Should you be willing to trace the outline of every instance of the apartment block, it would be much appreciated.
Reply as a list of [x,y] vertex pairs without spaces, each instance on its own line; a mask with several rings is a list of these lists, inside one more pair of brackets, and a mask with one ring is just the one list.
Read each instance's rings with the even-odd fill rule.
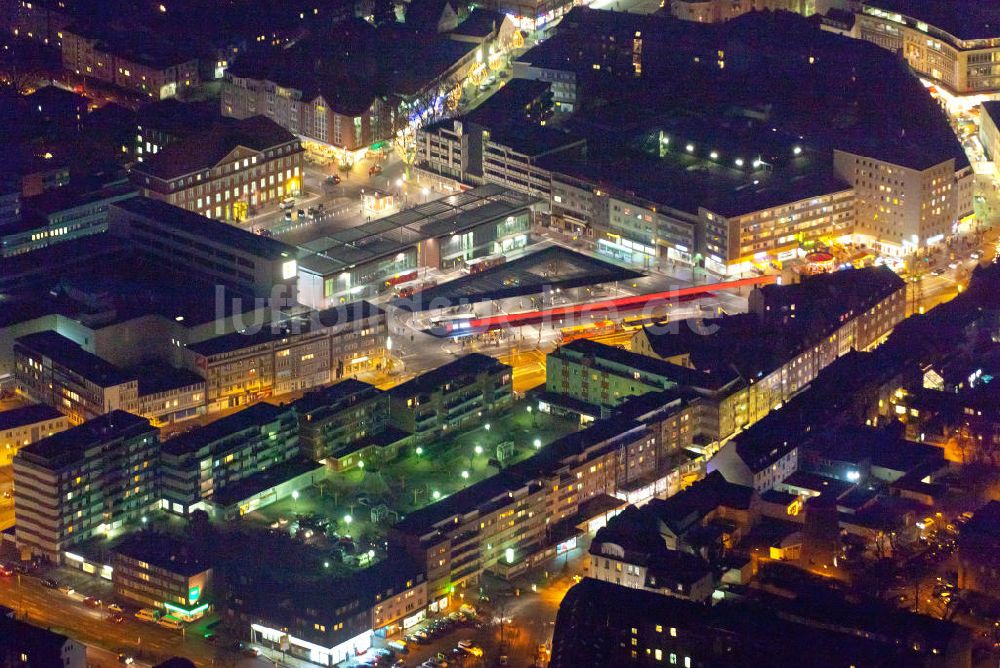
[[299,453],[298,422],[293,408],[259,403],[212,423],[168,440],[163,444],[161,462],[161,478],[162,508],[173,513],[186,516],[199,509],[214,513],[213,498],[230,486],[296,459]]
[[266,204],[277,204],[280,199],[298,194],[302,188],[303,150],[298,137],[265,116],[252,116],[241,120],[227,119],[202,132],[193,134],[170,144],[133,167],[131,173],[132,182],[144,195],[214,219],[239,222]]
[[106,414],[22,448],[14,457],[16,539],[19,546],[33,555],[55,563],[76,564],[79,558],[65,552],[75,544],[100,536],[110,535],[139,520],[144,513],[155,507],[159,500],[159,469],[160,445],[157,430],[144,419],[119,410],[114,410]]
[[387,358],[387,325],[385,311],[367,302],[353,302],[343,306],[308,313],[262,326],[255,332],[235,332],[190,345],[185,349],[189,368],[205,377],[208,412],[250,404],[262,398],[330,384],[363,372],[381,368]]
[[487,355],[472,353],[412,379],[389,390],[390,404],[390,425],[423,442],[449,430],[455,430],[480,421],[487,416],[505,411],[512,404],[512,369]]
[[97,356],[85,351],[74,342],[53,331],[45,331],[18,338],[14,345],[16,380],[21,391],[34,400],[56,408],[64,413],[72,424],[78,424],[116,410],[137,413],[139,409],[138,394],[138,380],[134,375],[126,373]]
[[67,429],[70,425],[66,417],[54,408],[43,404],[35,404],[0,412],[0,466],[10,466],[14,456],[20,448]]
[[200,83],[198,58],[180,52],[164,40],[155,38],[148,33],[101,29],[78,22],[60,30],[62,60],[63,68],[77,75],[95,79],[144,95],[155,100],[188,93]]
[[[300,444],[303,454],[316,461],[324,462],[336,470],[351,468],[362,461],[374,459],[378,461],[393,459],[398,448],[394,439],[405,434],[389,428],[389,395],[370,384],[353,379],[347,379],[331,386],[309,392],[293,404],[298,415]],[[387,431],[392,432],[385,438]]]

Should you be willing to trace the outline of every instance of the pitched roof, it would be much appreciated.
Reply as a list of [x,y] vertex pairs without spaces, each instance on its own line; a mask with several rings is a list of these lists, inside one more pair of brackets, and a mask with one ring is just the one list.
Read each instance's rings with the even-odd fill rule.
[[294,141],[295,135],[265,116],[259,115],[243,119],[225,119],[208,130],[191,136],[171,144],[148,159],[132,168],[134,172],[166,180],[213,167],[239,146],[260,152]]

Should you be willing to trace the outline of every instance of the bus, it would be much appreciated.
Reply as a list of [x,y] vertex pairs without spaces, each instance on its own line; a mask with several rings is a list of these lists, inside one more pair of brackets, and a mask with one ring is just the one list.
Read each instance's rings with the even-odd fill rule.
[[399,274],[386,280],[385,283],[386,287],[393,287],[400,284],[412,281],[418,278],[418,272],[415,270],[405,273]]
[[470,326],[472,321],[476,317],[474,313],[461,314],[443,315],[432,318],[431,323],[432,328],[443,334],[462,333],[469,333]]
[[494,255],[471,260],[466,263],[466,268],[469,274],[477,274],[502,265],[507,261],[504,255]]
[[395,292],[397,297],[404,299],[412,297],[415,294],[423,290],[434,287],[438,284],[434,281],[416,280],[408,283],[397,284]]
[[654,325],[661,325],[669,322],[669,316],[665,314],[660,315],[650,314],[638,315],[629,316],[623,319],[621,324],[624,331],[634,331],[640,329],[645,326]]
[[560,329],[560,343],[565,344],[578,339],[585,338],[592,338],[598,336],[612,334],[617,331],[617,327],[614,321],[608,320],[595,321],[597,322],[583,324]]

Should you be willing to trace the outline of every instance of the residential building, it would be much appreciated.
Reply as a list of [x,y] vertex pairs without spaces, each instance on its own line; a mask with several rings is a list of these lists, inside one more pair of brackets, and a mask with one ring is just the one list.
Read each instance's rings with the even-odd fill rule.
[[65,551],[72,546],[90,539],[112,534],[135,522],[159,503],[160,444],[157,430],[144,419],[120,410],[113,410],[107,414],[24,447],[15,456],[13,465],[15,489],[16,541],[21,548],[32,555],[59,564],[75,565],[79,558]]
[[129,601],[142,607],[158,609],[183,621],[189,621],[205,614],[212,604],[213,572],[211,567],[199,554],[205,547],[189,545],[184,541],[166,534],[145,530],[131,534],[112,548],[111,562],[113,570],[112,581],[116,597]]
[[125,245],[155,258],[158,263],[178,273],[194,273],[206,280],[220,283],[239,292],[245,292],[255,297],[272,299],[272,309],[294,302],[297,294],[296,281],[297,276],[296,251],[281,242],[228,225],[155,199],[137,197],[111,205],[110,232],[122,240]]
[[138,381],[138,414],[150,420],[153,425],[158,427],[179,422],[203,415],[206,411],[206,388],[204,378],[189,370],[158,364],[150,364],[135,370]]
[[63,68],[79,76],[96,79],[157,100],[178,95],[183,96],[200,85],[198,57],[180,52],[175,45],[141,30],[135,32],[101,28],[77,22],[61,30],[61,48]]
[[145,105],[135,112],[135,123],[130,140],[134,142],[133,154],[138,162],[142,162],[175,142],[210,131],[220,120],[218,105],[211,102],[183,102],[173,97]]
[[54,434],[65,430],[70,426],[67,418],[53,407],[43,404],[34,404],[0,412],[0,466],[9,466],[18,450],[22,447],[29,445]]
[[217,220],[240,221],[257,208],[298,194],[302,187],[303,150],[297,137],[265,116],[252,116],[239,120],[227,119],[200,133],[195,133],[168,145],[132,168],[131,179],[144,195]]
[[189,345],[185,350],[188,367],[205,377],[208,411],[212,412],[252,403],[262,398],[326,385],[363,372],[382,368],[387,358],[387,325],[385,311],[364,301],[318,311],[312,311],[257,327],[256,331],[234,332]]
[[455,431],[471,423],[477,423],[509,408],[512,402],[512,371],[510,367],[487,355],[471,353],[389,389],[389,421],[392,426],[414,437],[416,441],[424,442],[450,430]]
[[[298,425],[294,409],[264,403],[258,403],[207,425],[165,441],[162,448],[161,463],[161,489],[163,509],[185,516],[198,509],[217,513],[215,498],[228,487],[297,459],[299,452]],[[269,502],[279,500],[272,497]]]
[[14,343],[15,373],[19,389],[34,400],[51,406],[63,412],[71,423],[78,424],[116,410],[138,413],[138,380],[134,375],[124,372],[101,358],[86,351],[72,341],[53,331],[45,331],[18,338]]
[[708,564],[699,556],[686,552],[668,549],[658,529],[655,516],[633,506],[630,506],[610,520],[608,525],[598,530],[589,547],[589,574],[597,580],[699,602],[708,601],[714,590],[714,578]]
[[551,668],[570,668],[583,665],[620,666],[750,666],[804,664],[825,668],[846,665],[901,665],[931,667],[968,664],[972,644],[963,629],[952,623],[886,608],[877,610],[844,601],[821,606],[818,601],[769,597],[764,600],[723,602],[710,607],[682,599],[586,578],[566,593],[557,616],[550,664]]
[[328,387],[311,391],[293,403],[299,418],[300,447],[305,455],[316,461],[324,462],[335,470],[345,470],[354,467],[367,460],[379,462],[394,459],[407,434],[389,426],[389,394],[369,384],[353,379],[346,379]]
[[62,634],[30,624],[26,621],[16,619],[14,611],[7,608],[0,608],[0,666],[15,668],[47,668],[57,666],[65,668],[87,668],[87,646]]
[[959,94],[983,93],[1000,89],[1000,28],[1000,9],[991,4],[964,0],[943,5],[932,0],[864,0],[857,18],[861,38],[902,56],[915,71]]

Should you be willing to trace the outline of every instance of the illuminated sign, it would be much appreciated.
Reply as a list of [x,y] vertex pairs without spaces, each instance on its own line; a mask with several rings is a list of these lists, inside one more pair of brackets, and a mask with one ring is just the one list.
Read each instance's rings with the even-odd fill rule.
[[291,279],[297,275],[297,264],[295,260],[290,260],[282,263],[282,278],[285,280]]
[[191,604],[195,604],[200,598],[201,591],[199,586],[190,587],[188,595],[188,600]]

